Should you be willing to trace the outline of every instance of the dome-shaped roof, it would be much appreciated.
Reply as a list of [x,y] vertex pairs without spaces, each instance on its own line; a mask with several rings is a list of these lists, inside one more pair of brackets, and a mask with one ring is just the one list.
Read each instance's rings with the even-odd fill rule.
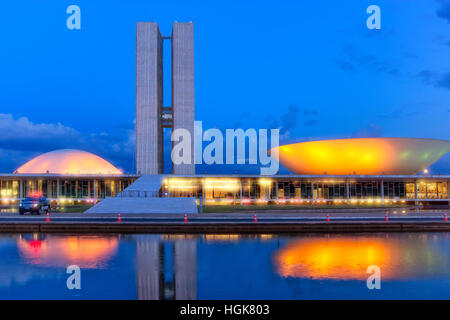
[[67,149],[62,149],[43,154],[34,158],[23,165],[16,170],[15,173],[24,174],[43,174],[47,173],[56,174],[122,174],[122,172],[111,164],[98,156],[91,153],[79,150]]
[[[356,174],[361,175],[394,174],[403,174],[408,175],[415,174],[427,168],[450,150],[450,142],[443,140],[403,138],[355,138],[346,139],[315,141],[290,144],[278,147],[279,161],[288,169],[297,174],[304,174],[319,175],[326,174],[337,175]],[[276,150],[271,149],[271,154]]]

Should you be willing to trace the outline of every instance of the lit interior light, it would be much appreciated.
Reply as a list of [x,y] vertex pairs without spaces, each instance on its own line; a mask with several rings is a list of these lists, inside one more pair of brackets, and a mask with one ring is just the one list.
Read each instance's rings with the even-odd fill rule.
[[267,186],[265,187],[271,186],[272,182],[270,179],[259,179],[259,184],[262,186]]
[[206,190],[210,189],[226,191],[232,192],[240,189],[240,185],[239,180],[235,179],[212,179],[208,178],[203,181],[203,185]]
[[2,189],[0,192],[0,194],[2,198],[4,197],[8,197],[12,195],[13,193],[14,192],[10,189]]
[[197,186],[193,180],[185,179],[168,179],[164,181],[165,187],[169,189],[169,190],[184,191],[190,191],[197,188]]

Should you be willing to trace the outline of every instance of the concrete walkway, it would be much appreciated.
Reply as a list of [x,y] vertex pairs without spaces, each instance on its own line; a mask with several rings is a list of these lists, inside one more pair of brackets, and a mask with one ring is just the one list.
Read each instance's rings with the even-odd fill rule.
[[450,231],[450,223],[444,220],[444,212],[400,212],[389,214],[386,222],[384,211],[374,212],[342,213],[329,215],[329,222],[325,213],[310,214],[312,213],[283,214],[267,212],[256,215],[249,213],[207,214],[198,214],[186,215],[186,220],[184,214],[131,214],[120,217],[116,214],[98,214],[94,215],[77,213],[61,213],[44,216],[19,215],[14,213],[0,214],[0,232],[17,233],[29,233],[33,232],[52,233],[140,233],[219,233],[224,234],[233,233],[291,233],[314,232],[417,232]]
[[[298,212],[287,212],[282,210],[278,211],[260,211],[258,212],[244,211],[228,213],[214,213],[192,214],[187,213],[190,219],[201,221],[207,219],[207,220],[214,219],[220,220],[227,219],[235,220],[246,219],[253,219],[255,214],[262,219],[277,219],[282,220],[299,219],[315,219],[320,218],[325,219],[328,214],[331,219],[338,218],[348,218],[366,220],[372,218],[384,218],[387,213],[390,218],[410,218],[414,219],[427,218],[443,218],[444,213],[448,215],[450,220],[450,210],[421,210],[416,211],[405,208],[398,208],[389,210],[347,211],[343,210],[332,212],[325,210],[318,212]],[[117,213],[99,213],[95,214],[79,213],[50,213],[51,217],[90,219],[101,218],[112,218],[117,217]],[[154,213],[131,213],[124,215],[122,213],[122,218],[142,218],[143,220],[155,218],[174,219],[176,220],[184,217],[184,212],[180,213],[172,213],[168,214]],[[45,217],[46,216],[35,216],[27,214],[19,216],[18,212],[2,212],[0,215],[0,223],[2,218],[12,217],[16,217],[21,219]]]

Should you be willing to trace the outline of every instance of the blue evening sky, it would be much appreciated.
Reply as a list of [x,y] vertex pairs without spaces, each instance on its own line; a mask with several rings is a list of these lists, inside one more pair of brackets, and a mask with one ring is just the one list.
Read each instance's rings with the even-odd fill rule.
[[[280,128],[283,142],[352,137],[413,137],[450,139],[450,2],[442,0],[342,1],[234,1],[185,1],[103,0],[39,1],[3,1],[0,7],[0,172],[11,172],[25,161],[38,154],[60,148],[76,148],[94,152],[130,173],[134,170],[135,68],[135,22],[140,21],[158,22],[164,35],[170,35],[173,21],[195,22],[195,111],[197,120],[203,120],[203,128]],[[81,9],[81,30],[68,30],[66,26],[66,7],[76,3]],[[381,30],[368,30],[366,26],[366,7],[376,3],[381,9]],[[450,156],[446,155],[431,169],[436,173],[450,172]],[[166,68],[166,104],[170,105],[169,68]],[[165,58],[168,63],[170,46],[166,44]]]

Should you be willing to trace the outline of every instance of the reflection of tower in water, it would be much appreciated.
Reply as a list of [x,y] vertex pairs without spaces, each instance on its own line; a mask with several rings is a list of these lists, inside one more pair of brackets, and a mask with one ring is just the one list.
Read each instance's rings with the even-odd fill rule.
[[136,262],[137,284],[137,296],[138,300],[156,300],[164,298],[161,282],[164,283],[164,271],[161,267],[161,258],[163,255],[164,245],[152,236],[138,236],[137,245]]
[[[196,299],[197,295],[196,286],[196,239],[191,239],[175,240],[172,242],[164,241],[163,237],[152,235],[145,235],[141,236],[136,236],[137,249],[136,254],[137,292],[137,300],[187,299],[186,300]],[[170,245],[173,249],[170,256]]]
[[184,300],[189,300],[196,299],[197,296],[196,277],[197,272],[196,267],[196,242],[194,238],[190,240],[180,240],[174,242],[174,272],[175,292],[174,290],[175,299]]

